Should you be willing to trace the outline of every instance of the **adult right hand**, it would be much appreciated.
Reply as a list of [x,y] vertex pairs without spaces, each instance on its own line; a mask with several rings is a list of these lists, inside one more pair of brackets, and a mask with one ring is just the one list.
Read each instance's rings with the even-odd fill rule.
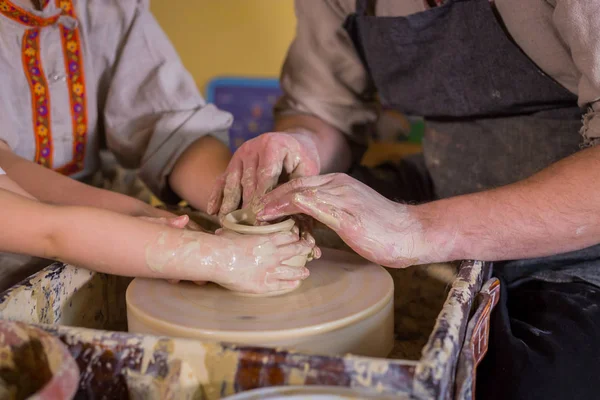
[[282,185],[265,195],[256,204],[258,221],[266,222],[292,215],[305,214],[319,221],[335,231],[346,244],[363,257],[384,266],[394,268],[402,268],[421,263],[433,262],[446,256],[447,252],[446,247],[453,245],[453,238],[449,238],[442,243],[432,243],[425,239],[425,221],[413,212],[415,207],[390,201],[362,183],[344,174],[329,174],[320,176],[301,178]]

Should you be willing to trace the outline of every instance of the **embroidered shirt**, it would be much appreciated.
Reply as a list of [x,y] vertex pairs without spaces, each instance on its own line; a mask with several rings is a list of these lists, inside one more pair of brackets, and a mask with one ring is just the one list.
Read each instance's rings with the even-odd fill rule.
[[[299,113],[315,115],[346,133],[351,134],[354,126],[377,120],[377,112],[374,106],[361,100],[367,88],[367,74],[348,35],[342,26],[347,16],[355,11],[356,0],[326,0],[312,1],[296,0],[297,35],[289,50],[281,75],[281,83],[285,94],[276,107],[276,113],[280,115]],[[538,67],[570,91],[578,95],[580,106],[591,108],[584,120],[582,131],[586,142],[594,144],[600,140],[600,3],[596,0],[494,0],[495,5],[507,30],[516,43]],[[376,16],[405,16],[425,11],[430,7],[431,0],[377,0],[375,12]]]
[[0,71],[4,77],[0,82],[0,139],[19,155],[75,178],[83,178],[94,173],[99,166],[99,148],[105,144],[125,168],[139,168],[140,176],[154,192],[160,195],[166,187],[166,180],[177,159],[190,144],[204,135],[212,135],[225,142],[233,116],[206,103],[199,93],[193,79],[183,66],[173,47],[150,12],[147,0],[42,0],[43,11],[35,10],[29,0],[0,0]]

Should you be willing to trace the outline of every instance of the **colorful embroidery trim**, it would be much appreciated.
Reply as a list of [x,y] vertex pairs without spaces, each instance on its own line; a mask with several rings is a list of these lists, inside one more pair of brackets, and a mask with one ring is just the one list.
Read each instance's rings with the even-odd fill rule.
[[[33,126],[36,142],[36,149],[35,162],[46,167],[52,168],[53,162],[53,148],[51,128],[50,101],[50,92],[40,58],[40,28],[57,22],[60,17],[42,18],[32,14],[14,5],[8,0],[0,0],[0,13],[13,20],[32,28],[25,31],[22,47],[22,56],[25,73],[30,86],[32,100]],[[61,173],[68,175],[81,171],[84,167],[84,163],[88,133],[86,94],[83,55],[78,25],[71,29],[61,25],[60,31],[69,90],[73,137],[72,160],[56,170]],[[75,11],[71,0],[56,0],[57,6],[62,10],[62,14],[76,19]],[[43,7],[47,5],[50,0],[44,0]]]
[[[42,27],[54,24],[58,20],[59,16],[55,16],[50,18],[43,18],[33,14],[15,5],[8,0],[0,0],[0,13],[12,20],[31,27]],[[47,5],[47,0],[44,5]]]
[[[73,137],[73,150],[72,148],[73,159],[69,164],[59,169],[59,172],[69,175],[82,170],[84,166],[88,128],[87,121],[86,91],[82,50],[79,28],[70,29],[60,26],[65,65],[65,69],[67,72],[67,83],[69,87]],[[58,6],[62,9],[64,13],[74,18],[76,17],[74,11],[71,0],[57,0]]]
[[25,73],[27,77],[31,91],[33,118],[33,125],[36,141],[36,150],[35,161],[39,164],[49,168],[52,166],[52,145],[50,111],[50,99],[47,82],[45,76],[40,60],[40,47],[39,28],[26,30],[25,32],[22,44],[22,56]]

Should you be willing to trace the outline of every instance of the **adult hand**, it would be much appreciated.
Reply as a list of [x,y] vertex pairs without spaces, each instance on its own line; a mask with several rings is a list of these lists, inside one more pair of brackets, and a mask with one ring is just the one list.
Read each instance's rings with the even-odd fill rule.
[[363,257],[384,266],[396,268],[406,267],[415,264],[426,262],[431,248],[423,238],[423,228],[420,222],[412,215],[410,206],[389,201],[367,186],[344,174],[331,174],[297,179],[280,186],[262,197],[257,203],[257,220],[262,221],[270,221],[284,216],[303,213],[318,220],[336,232],[346,244]]
[[260,196],[274,188],[282,178],[293,178],[317,175],[320,170],[320,163],[319,156],[315,143],[308,133],[288,133],[274,132],[264,134],[246,142],[237,150],[223,175],[217,181],[209,200],[207,212],[213,215],[217,213],[225,215],[239,208],[241,202],[243,207],[247,206],[252,200],[254,196]]
[[218,230],[215,234],[222,240],[220,250],[214,249],[215,269],[210,280],[231,290],[250,293],[260,293],[275,292],[298,287],[301,281],[310,276],[307,268],[290,266],[286,264],[292,257],[309,255],[313,251],[314,243],[300,238],[298,228],[290,232],[259,236],[242,235],[230,231]]

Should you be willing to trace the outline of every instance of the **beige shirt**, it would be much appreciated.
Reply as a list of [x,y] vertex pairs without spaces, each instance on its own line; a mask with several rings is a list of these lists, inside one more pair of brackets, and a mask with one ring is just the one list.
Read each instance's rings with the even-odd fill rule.
[[[160,195],[166,187],[166,180],[177,159],[190,144],[202,136],[210,134],[226,142],[233,116],[206,103],[199,93],[193,79],[183,66],[173,47],[150,12],[147,0],[50,0],[42,12],[34,10],[29,0],[0,0],[0,68],[3,78],[0,83],[0,137],[20,156],[63,172],[75,178],[83,178],[94,173],[99,167],[99,148],[104,142],[125,168],[139,168],[140,176],[153,191]],[[76,29],[78,37],[71,34]]]
[[[342,25],[347,16],[355,11],[355,0],[296,0],[295,5],[298,22],[296,37],[290,48],[282,71],[281,82],[285,94],[275,109],[278,115],[299,113],[315,115],[350,135],[354,128],[377,119],[377,107],[361,100],[367,88],[367,76],[350,39]],[[569,90],[578,95],[580,107],[591,107],[582,126],[582,132],[587,142],[594,143],[600,140],[600,47],[600,0],[495,0],[495,4],[506,27],[513,39],[538,67]],[[427,6],[424,0],[377,0],[376,16],[405,16],[425,11]]]

